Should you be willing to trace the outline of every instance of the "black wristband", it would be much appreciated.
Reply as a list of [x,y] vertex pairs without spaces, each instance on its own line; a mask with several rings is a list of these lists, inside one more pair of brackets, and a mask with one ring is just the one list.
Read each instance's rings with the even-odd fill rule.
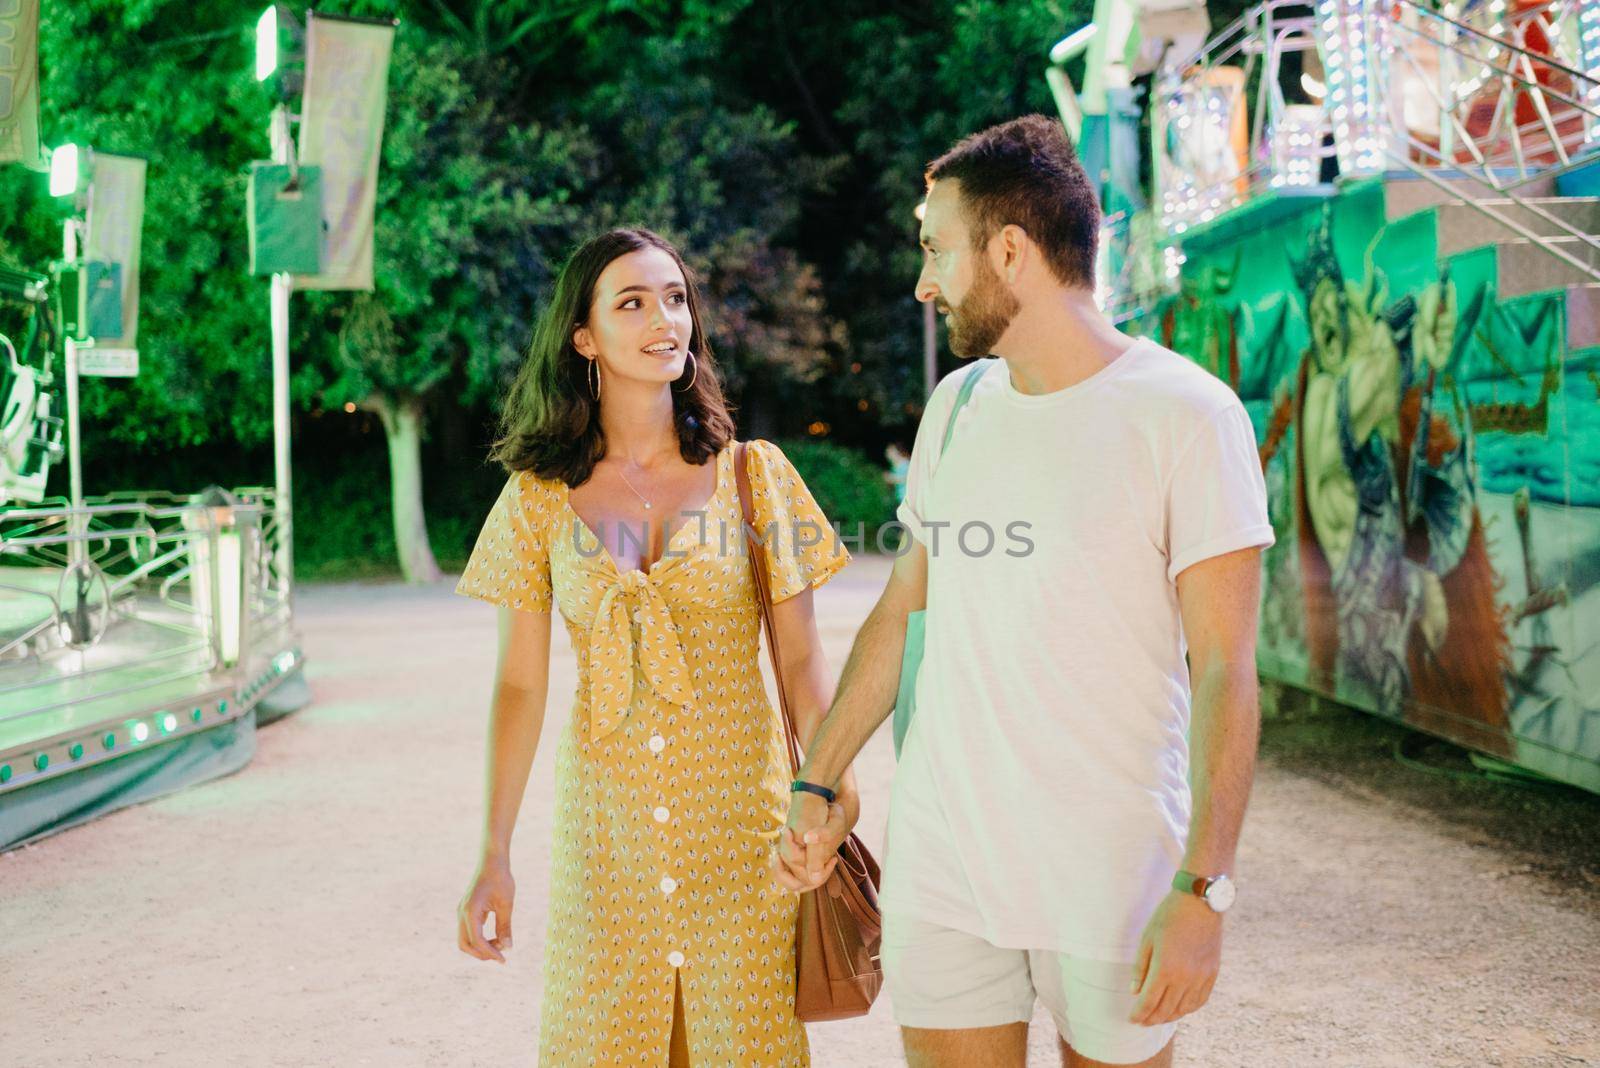
[[827,803],[832,804],[836,799],[836,793],[829,788],[801,780],[795,780],[791,786],[791,792],[801,791],[812,793],[823,798]]

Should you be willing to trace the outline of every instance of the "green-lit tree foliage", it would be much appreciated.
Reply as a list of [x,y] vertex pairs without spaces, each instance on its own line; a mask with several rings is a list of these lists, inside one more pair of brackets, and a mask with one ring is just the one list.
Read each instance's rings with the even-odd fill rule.
[[[1092,0],[885,0],[879,3],[801,4],[794,0],[354,0],[324,10],[399,18],[380,179],[374,293],[295,294],[293,305],[294,399],[298,412],[336,411],[347,403],[377,414],[386,432],[396,544],[405,574],[423,580],[436,573],[423,518],[422,468],[442,413],[458,453],[481,448],[541,303],[564,258],[583,238],[609,225],[646,225],[680,244],[705,286],[714,340],[745,435],[802,436],[820,423],[829,439],[880,455],[886,439],[909,436],[922,404],[921,317],[911,292],[920,262],[912,210],[921,196],[923,166],[961,135],[998,120],[1053,107],[1042,75],[1049,45],[1090,18]],[[84,382],[83,416],[91,476],[96,456],[210,446],[260,450],[271,437],[266,282],[245,275],[244,176],[250,160],[266,156],[267,95],[251,78],[251,31],[263,0],[42,0],[43,127],[49,144],[72,140],[150,158],[143,270],[140,377]],[[46,197],[42,175],[0,167],[0,261],[39,269],[59,252],[61,207]],[[1212,6],[1219,26],[1241,8],[1229,0]]]

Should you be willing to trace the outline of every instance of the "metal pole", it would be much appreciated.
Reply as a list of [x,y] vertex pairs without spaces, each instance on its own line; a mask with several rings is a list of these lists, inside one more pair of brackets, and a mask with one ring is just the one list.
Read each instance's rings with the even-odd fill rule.
[[[275,508],[278,518],[278,563],[285,603],[292,604],[293,586],[293,521],[290,445],[291,424],[290,403],[289,302],[292,285],[291,276],[285,272],[272,275],[270,283],[270,312],[273,373],[274,452],[275,464]],[[281,104],[273,110],[269,133],[274,163],[290,165],[291,149],[288,106]]]
[[239,558],[240,575],[236,656],[232,669],[235,691],[245,685],[245,670],[251,638],[252,608],[255,596],[254,585],[260,552],[264,550],[260,514],[259,510],[243,510],[243,518],[237,508],[234,513],[234,522],[239,542]]
[[221,586],[222,576],[222,563],[220,559],[221,537],[216,507],[204,508],[205,524],[203,535],[207,546],[210,602],[208,606],[210,641],[213,659],[211,667],[213,671],[221,669],[225,664],[223,632]]
[[275,507],[278,514],[278,547],[285,600],[291,600],[293,587],[292,492],[290,421],[289,306],[291,279],[287,273],[273,274],[270,282],[273,371],[274,450],[275,468]]
[[925,388],[925,395],[931,397],[938,380],[936,341],[936,313],[933,301],[928,301],[923,304],[924,312],[924,343],[923,347]]
[[86,559],[86,544],[80,536],[85,530],[87,517],[83,511],[84,503],[82,484],[78,363],[76,342],[68,336],[64,342],[64,374],[66,389],[66,407],[69,468],[69,486],[71,517],[69,529],[74,536],[70,544],[70,560],[74,566]]
[[[78,536],[86,531],[86,517],[83,513],[84,503],[82,481],[78,358],[76,341],[63,329],[64,376],[66,389],[67,445],[69,465],[69,492],[71,515],[69,530],[74,536],[70,544],[69,558],[74,567],[87,558],[87,548],[84,539]],[[78,263],[77,219],[75,214],[64,221],[63,240],[63,260],[69,269]],[[70,294],[64,292],[59,295],[63,308],[68,300],[78,302],[82,284],[80,277],[78,290]]]

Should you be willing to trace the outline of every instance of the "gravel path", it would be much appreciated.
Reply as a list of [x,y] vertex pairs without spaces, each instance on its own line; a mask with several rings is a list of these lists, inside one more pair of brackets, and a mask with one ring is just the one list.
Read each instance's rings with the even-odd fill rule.
[[[504,968],[472,961],[454,949],[454,909],[473,867],[480,814],[485,705],[493,664],[493,610],[450,595],[448,586],[343,585],[306,588],[299,602],[315,705],[260,732],[258,757],[243,772],[0,856],[0,1060],[17,1065],[532,1065],[535,1056],[554,736],[575,683],[573,661],[559,622],[548,725],[519,827],[513,864],[520,881],[517,948]],[[1600,1065],[1600,889],[1503,834],[1474,833],[1445,812],[1275,754],[1272,724],[1241,853],[1241,902],[1229,920],[1225,967],[1211,1005],[1181,1029],[1179,1063],[1270,1068]],[[887,574],[887,560],[864,557],[818,594],[819,618],[835,671]],[[896,1031],[885,1001],[866,1019],[811,1029],[818,1066],[901,1065]],[[878,843],[893,760],[882,732],[857,764],[865,792],[864,838]],[[1567,797],[1561,802],[1590,836],[1600,824],[1600,799]],[[1053,1033],[1036,1017],[1030,1065],[1054,1065]]]

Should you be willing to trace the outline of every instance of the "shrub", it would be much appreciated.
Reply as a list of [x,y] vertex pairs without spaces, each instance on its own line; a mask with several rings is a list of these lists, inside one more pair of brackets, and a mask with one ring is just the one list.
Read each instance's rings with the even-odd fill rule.
[[[862,551],[875,551],[878,528],[894,519],[894,497],[883,468],[871,462],[856,450],[830,442],[804,439],[785,439],[777,443],[801,475],[826,517],[835,524],[846,539],[853,539],[858,529],[862,532],[862,542],[847,541],[846,545],[854,552],[858,543]],[[887,547],[892,548],[892,539],[886,539]]]

